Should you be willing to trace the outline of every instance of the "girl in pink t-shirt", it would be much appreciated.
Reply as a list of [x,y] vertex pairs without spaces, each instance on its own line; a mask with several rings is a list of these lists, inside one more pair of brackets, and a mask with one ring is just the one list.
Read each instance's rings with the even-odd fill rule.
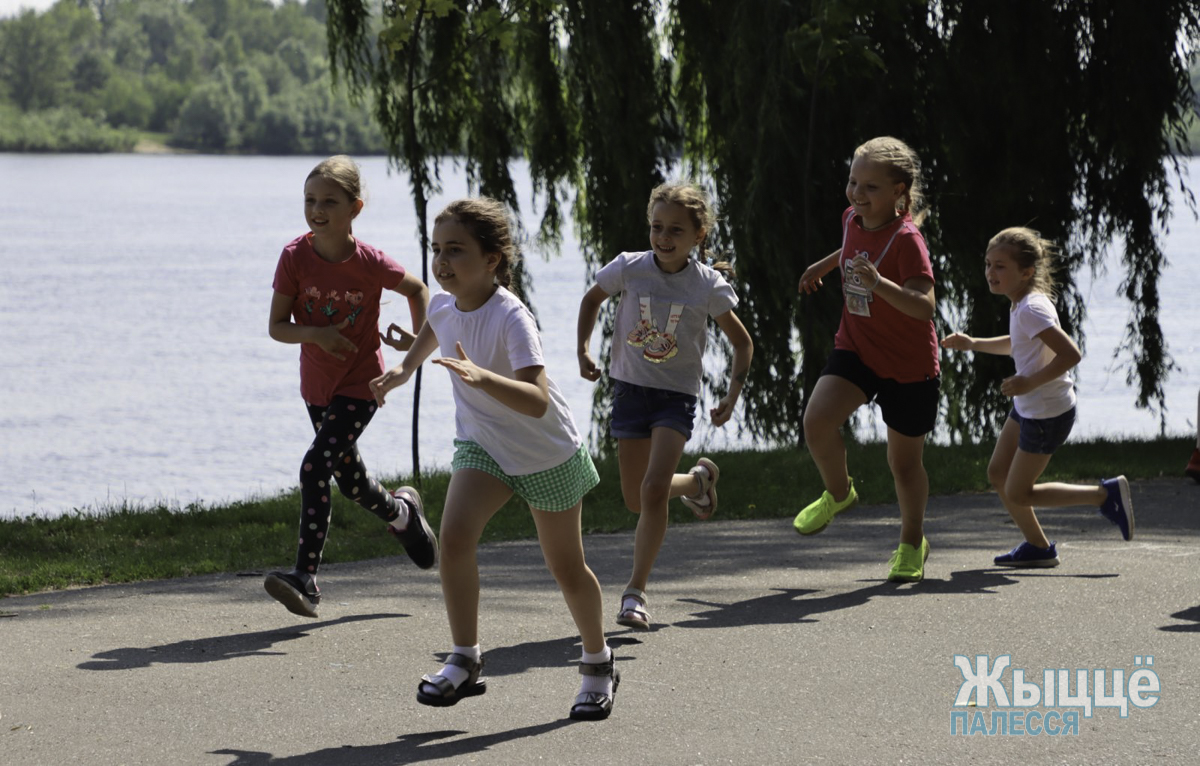
[[914,582],[922,579],[930,547],[923,534],[923,519],[928,497],[928,478],[923,465],[924,436],[934,428],[939,400],[938,342],[932,320],[935,312],[934,280],[927,247],[917,227],[925,212],[912,213],[922,200],[919,157],[904,142],[889,136],[872,139],[855,149],[845,193],[850,204],[843,218],[843,247],[807,268],[800,280],[800,292],[811,293],[822,285],[822,278],[836,269],[841,273],[845,303],[833,350],[804,410],[804,438],[825,486],[821,497],[797,514],[793,527],[804,536],[821,532],[836,515],[857,503],[857,494],[847,468],[846,453],[839,429],[855,410],[874,399],[887,426],[888,462],[893,475],[901,516],[900,542],[889,562],[888,581]]
[[300,539],[294,570],[268,573],[264,583],[267,592],[296,614],[316,618],[320,594],[315,581],[331,518],[331,491],[335,481],[342,494],[385,521],[419,568],[428,569],[437,563],[437,541],[423,515],[421,499],[415,489],[403,486],[390,494],[368,473],[355,443],[378,409],[368,383],[384,371],[380,340],[399,350],[407,350],[415,336],[392,324],[384,337],[378,331],[380,297],[385,288],[407,297],[415,331],[424,324],[430,296],[426,285],[380,251],[354,238],[350,226],[364,205],[358,167],[349,157],[338,155],[320,163],[309,173],[304,186],[304,215],[310,231],[286,245],[276,268],[269,324],[270,337],[282,343],[300,344],[301,389],[316,436],[303,458],[299,475],[301,495]]

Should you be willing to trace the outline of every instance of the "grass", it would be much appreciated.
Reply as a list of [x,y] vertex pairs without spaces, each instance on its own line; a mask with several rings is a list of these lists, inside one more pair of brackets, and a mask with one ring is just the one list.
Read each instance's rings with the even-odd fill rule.
[[[181,508],[124,506],[72,513],[53,519],[32,518],[0,520],[0,594],[10,595],[79,586],[169,578],[211,573],[257,571],[289,567],[296,544],[298,490],[279,495],[212,507],[194,505]],[[710,453],[722,469],[719,519],[791,518],[805,502],[818,497],[821,483],[809,453],[794,449]],[[1146,440],[1102,440],[1070,444],[1056,453],[1043,480],[1091,481],[1121,473],[1134,480],[1179,475],[1194,444],[1189,437]],[[332,525],[323,560],[327,564],[397,555],[401,551],[376,518],[335,492]],[[933,495],[988,491],[986,471],[992,444],[927,446],[925,460]],[[596,461],[602,482],[584,499],[584,533],[609,532],[635,528],[637,517],[624,509],[615,459]],[[896,502],[883,443],[848,444],[848,460],[862,501],[873,504]],[[485,530],[484,541],[527,539],[537,535],[525,505],[513,499],[496,516]],[[420,487],[431,524],[437,527],[449,480],[447,473],[424,476]],[[671,523],[695,523],[690,511],[672,502]],[[397,478],[385,481],[388,486],[411,482]],[[691,466],[695,456],[685,456],[683,466]]]

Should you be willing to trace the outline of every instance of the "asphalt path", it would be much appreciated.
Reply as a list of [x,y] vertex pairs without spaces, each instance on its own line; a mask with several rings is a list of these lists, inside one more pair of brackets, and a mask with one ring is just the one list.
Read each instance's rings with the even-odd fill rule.
[[[1128,764],[1200,762],[1200,484],[1169,478],[1133,484],[1137,536],[1129,543],[1089,508],[1044,511],[1041,517],[1064,562],[1057,569],[1013,571],[993,567],[991,559],[1020,540],[994,495],[931,498],[925,529],[932,548],[924,583],[897,585],[884,580],[899,526],[896,506],[859,506],[814,537],[799,537],[787,520],[693,522],[671,526],[648,593],[653,630],[637,634],[612,622],[632,558],[631,532],[587,537],[587,558],[603,584],[610,636],[623,676],[612,717],[603,723],[571,722],[566,716],[580,679],[574,668],[580,649],[568,612],[532,540],[481,547],[481,633],[490,691],[442,710],[415,702],[418,678],[436,669],[450,642],[436,573],[417,571],[403,556],[323,567],[321,617],[310,621],[288,613],[263,592],[261,571],[41,593],[0,602],[0,764],[356,765],[447,764]],[[1077,733],[951,732],[954,714],[991,715],[996,706],[954,707],[964,677],[953,657],[1003,657],[1036,682],[1046,669],[1136,670],[1153,657],[1159,702],[1145,709],[1100,708],[1079,719]],[[1040,719],[1076,710],[1061,705],[1037,707]]]

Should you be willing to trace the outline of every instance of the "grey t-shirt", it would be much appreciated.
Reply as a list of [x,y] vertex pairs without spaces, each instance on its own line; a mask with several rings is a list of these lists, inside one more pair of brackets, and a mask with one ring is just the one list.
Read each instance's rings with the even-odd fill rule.
[[732,288],[716,270],[693,259],[679,273],[667,274],[657,266],[652,251],[637,253],[622,253],[598,272],[596,282],[609,296],[620,293],[609,373],[612,378],[642,386],[699,395],[707,336],[706,317],[722,315],[736,307],[738,300]]

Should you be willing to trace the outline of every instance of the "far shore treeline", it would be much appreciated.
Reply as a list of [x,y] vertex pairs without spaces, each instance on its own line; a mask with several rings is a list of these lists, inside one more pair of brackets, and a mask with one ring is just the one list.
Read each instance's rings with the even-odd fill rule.
[[0,21],[0,152],[128,152],[136,149],[269,154],[382,154],[386,148],[366,105],[351,105],[344,88],[335,87],[328,66],[324,1],[210,0],[61,0],[43,13],[28,9]]

